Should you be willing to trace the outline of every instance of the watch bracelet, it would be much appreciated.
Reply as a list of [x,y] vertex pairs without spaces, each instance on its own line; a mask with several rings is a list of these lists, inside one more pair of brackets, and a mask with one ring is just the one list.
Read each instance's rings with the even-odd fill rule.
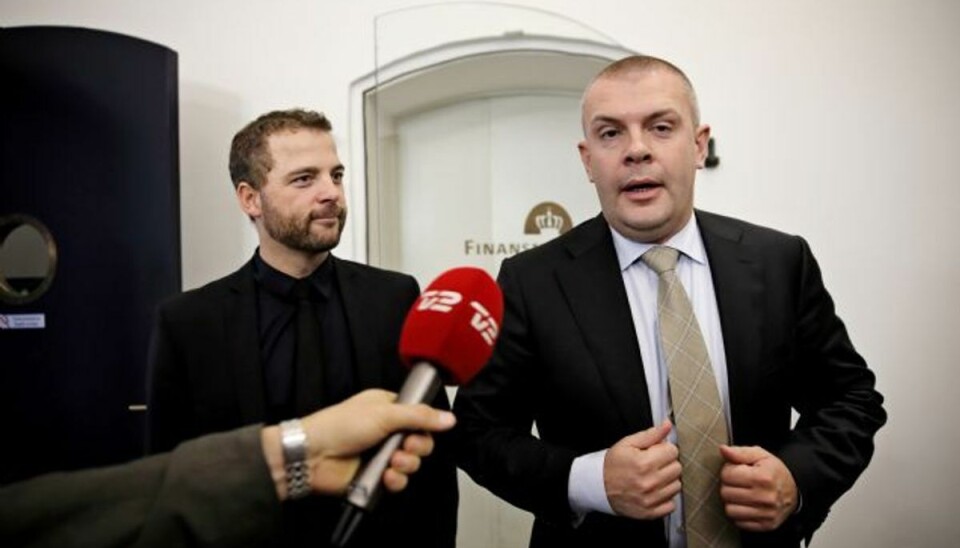
[[311,492],[310,481],[310,471],[307,461],[307,441],[306,434],[299,419],[280,422],[282,448],[288,497],[293,500],[305,497]]

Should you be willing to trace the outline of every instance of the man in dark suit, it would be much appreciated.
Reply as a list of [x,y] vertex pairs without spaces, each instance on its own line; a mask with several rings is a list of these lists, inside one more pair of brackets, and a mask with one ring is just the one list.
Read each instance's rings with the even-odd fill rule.
[[[832,504],[851,486],[873,456],[873,436],[887,419],[872,374],[854,348],[823,284],[816,261],[803,239],[693,208],[694,176],[705,160],[710,129],[700,123],[694,89],[684,74],[672,64],[654,57],[634,56],[609,65],[589,85],[582,102],[584,139],[579,145],[583,165],[598,194],[602,214],[549,243],[504,261],[499,276],[506,300],[502,333],[490,364],[456,396],[458,463],[482,486],[536,516],[530,546],[777,546],[797,546],[823,522]],[[671,363],[677,348],[666,344],[662,274],[641,258],[653,249],[679,257],[673,270],[695,318],[683,327],[695,333],[709,358],[701,370],[718,404],[715,425],[726,423],[724,437],[697,441],[713,469],[689,459],[691,448],[676,440],[682,422]],[[717,521],[714,541],[705,541],[687,519],[714,504]],[[706,499],[687,499],[693,476],[707,470]],[[799,421],[791,428],[791,408],[799,413]],[[534,421],[539,435],[530,434]]]
[[[230,171],[240,207],[256,227],[260,245],[252,260],[233,274],[170,300],[161,307],[151,345],[148,419],[150,451],[168,451],[185,439],[260,422],[275,423],[336,403],[365,388],[398,389],[406,375],[396,350],[403,321],[419,290],[414,278],[335,258],[329,252],[337,245],[347,216],[343,187],[344,168],[339,160],[328,119],[312,111],[292,110],[267,113],[250,123],[234,136],[230,154]],[[408,538],[423,546],[454,546],[458,495],[455,468],[442,436],[437,437],[437,451],[403,494],[387,498],[354,537],[355,546],[380,546],[388,540]],[[301,545],[300,539],[329,536],[341,512],[338,498],[313,497],[285,506],[283,545]],[[434,405],[448,407],[445,395],[441,393]]]

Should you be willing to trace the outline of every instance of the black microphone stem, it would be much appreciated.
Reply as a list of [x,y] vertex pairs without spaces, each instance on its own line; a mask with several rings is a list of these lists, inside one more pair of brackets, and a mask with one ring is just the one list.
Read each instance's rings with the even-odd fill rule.
[[[388,437],[376,454],[360,470],[348,488],[345,507],[331,540],[332,544],[338,548],[345,546],[353,534],[365,513],[372,512],[384,491],[380,481],[394,451],[400,446],[404,437],[404,433],[398,432]],[[403,404],[428,403],[432,401],[442,386],[441,380],[436,368],[427,362],[422,361],[414,365],[401,388],[396,401]]]

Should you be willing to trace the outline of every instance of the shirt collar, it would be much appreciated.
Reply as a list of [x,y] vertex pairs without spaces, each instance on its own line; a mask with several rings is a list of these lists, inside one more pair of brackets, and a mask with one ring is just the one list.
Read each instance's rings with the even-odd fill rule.
[[664,245],[676,249],[682,254],[700,264],[706,264],[706,254],[696,217],[695,211],[684,227],[678,232],[662,244],[658,244],[633,241],[620,234],[611,225],[609,228],[611,232],[618,261],[621,272],[625,270],[635,262],[648,250],[656,245]]
[[[258,249],[254,256],[254,277],[257,283],[271,293],[281,297],[290,296],[297,279],[290,276],[272,267],[262,259]],[[333,290],[334,276],[334,269],[332,255],[328,255],[327,259],[322,262],[308,277],[311,284],[323,299],[328,300]]]

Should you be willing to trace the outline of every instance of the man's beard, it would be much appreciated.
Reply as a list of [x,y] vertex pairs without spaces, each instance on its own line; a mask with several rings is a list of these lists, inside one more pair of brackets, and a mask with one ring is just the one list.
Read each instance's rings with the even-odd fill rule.
[[313,212],[302,218],[297,218],[285,215],[273,208],[269,201],[262,199],[262,217],[265,230],[270,237],[288,248],[309,253],[322,253],[332,249],[338,245],[346,220],[347,213],[345,208],[338,205],[329,206],[335,211],[338,224],[335,232],[324,231],[323,235],[314,235],[310,229],[313,220],[330,215],[326,212]]

